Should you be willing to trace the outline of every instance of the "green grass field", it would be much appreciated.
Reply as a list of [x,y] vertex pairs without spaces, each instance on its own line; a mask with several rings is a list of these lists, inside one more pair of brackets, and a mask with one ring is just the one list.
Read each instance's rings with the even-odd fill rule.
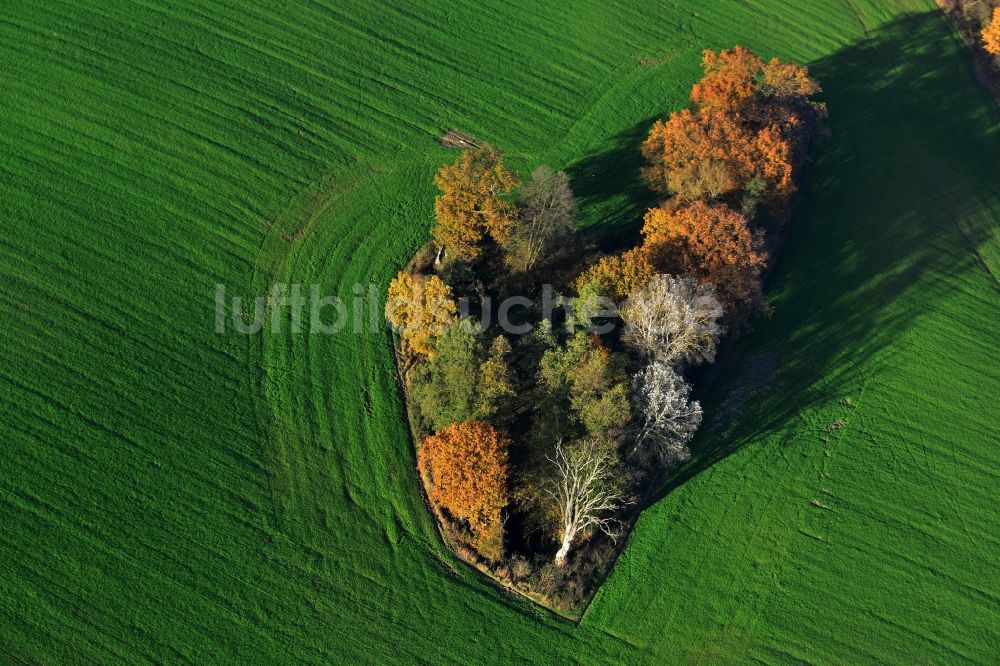
[[[636,2],[614,8],[517,1],[486,10],[475,3],[390,8],[371,2],[216,3],[14,2],[0,8],[0,109],[0,351],[0,653],[4,662],[544,662],[990,663],[1000,656],[1000,436],[1000,335],[1000,112],[974,78],[965,47],[930,0]],[[434,142],[449,127],[492,141],[522,170],[543,162],[568,171],[582,204],[581,225],[632,228],[650,197],[638,177],[638,144],[653,118],[683,106],[699,71],[700,50],[737,44],[810,65],[830,109],[830,132],[808,169],[792,230],[769,288],[775,311],[730,355],[705,400],[706,420],[692,460],[662,500],[644,512],[625,552],[578,627],[499,591],[446,552],[420,499],[387,334],[326,337],[284,331],[250,337],[214,333],[214,284],[223,282],[232,295],[257,296],[273,282],[314,283],[348,298],[355,282],[385,284],[427,236],[432,214],[432,173],[455,154]]]

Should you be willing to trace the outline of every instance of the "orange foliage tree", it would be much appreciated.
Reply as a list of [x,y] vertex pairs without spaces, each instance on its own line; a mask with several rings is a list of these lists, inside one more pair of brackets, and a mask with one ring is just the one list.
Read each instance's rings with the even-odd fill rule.
[[805,147],[804,138],[813,121],[825,114],[825,108],[809,98],[821,90],[805,67],[773,60],[766,63],[747,49],[738,46],[718,53],[706,51],[703,58],[704,76],[693,88],[691,99],[695,108],[672,114],[667,121],[656,122],[641,150],[649,163],[643,172],[654,188],[679,194],[688,201],[698,199],[711,200],[732,194],[742,189],[756,190],[774,205],[786,201],[793,191],[793,168]]
[[811,121],[825,116],[825,105],[810,99],[821,91],[818,83],[810,77],[806,67],[792,63],[783,63],[776,58],[765,63],[751,51],[740,46],[718,52],[706,51],[703,56],[704,78],[693,87],[691,99],[696,108],[718,111],[731,116],[745,128],[753,132],[768,130],[795,149],[804,149],[804,140]]
[[587,283],[596,283],[600,293],[616,301],[621,301],[631,295],[634,291],[643,287],[653,278],[654,270],[646,255],[646,251],[642,247],[629,250],[621,254],[604,256],[595,264],[591,266],[577,278],[575,285],[579,294]]
[[642,152],[648,163],[643,172],[654,188],[675,193],[689,201],[701,199],[712,200],[744,188],[757,178],[773,197],[785,197],[792,191],[792,169],[789,144],[775,128],[769,127],[757,132],[750,131],[733,116],[722,111],[708,108],[696,111],[686,110],[672,114],[666,122],[657,120],[642,147]]
[[724,204],[707,204],[700,201],[675,211],[664,208],[650,208],[644,219],[643,236],[650,261],[659,273],[676,272],[688,275],[701,283],[714,283],[727,312],[744,311],[747,306],[764,303],[760,277],[766,262],[766,253],[762,236],[751,232],[744,217]]
[[982,35],[986,51],[993,55],[1000,56],[1000,7],[996,7],[993,12],[992,19],[988,25],[984,29]]
[[389,285],[385,313],[387,320],[399,333],[404,351],[433,357],[437,338],[456,317],[457,309],[450,287],[435,275],[425,276],[401,270]]
[[501,197],[511,193],[519,184],[516,175],[503,166],[499,152],[489,144],[463,152],[453,165],[444,165],[435,177],[435,185],[442,191],[435,201],[436,226],[431,230],[436,242],[450,257],[474,259],[481,253],[481,242],[487,234],[499,243],[507,242],[518,219],[516,207]]
[[509,440],[487,423],[471,420],[449,426],[426,438],[418,452],[418,468],[425,482],[428,497],[433,504],[445,510],[455,519],[467,521],[476,548],[485,557],[495,560],[502,556],[503,529],[500,512],[508,505]]
[[776,58],[766,63],[751,51],[741,46],[716,53],[707,49],[703,55],[704,76],[692,89],[691,101],[699,108],[718,109],[763,126],[784,117],[793,107],[819,92],[820,88],[817,82],[809,76],[807,67],[791,63],[782,63]]

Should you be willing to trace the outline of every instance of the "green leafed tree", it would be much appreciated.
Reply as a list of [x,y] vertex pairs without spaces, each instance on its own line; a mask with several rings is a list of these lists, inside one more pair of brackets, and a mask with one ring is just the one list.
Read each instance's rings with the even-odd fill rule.
[[614,353],[600,342],[599,338],[580,331],[569,339],[565,345],[546,351],[541,360],[540,371],[543,399],[537,411],[542,430],[551,434],[575,425],[582,426],[585,432],[593,434],[622,428],[630,419],[628,380],[625,371],[625,358],[620,354]]
[[477,387],[476,409],[479,418],[493,421],[502,420],[508,416],[511,404],[516,395],[514,374],[506,358],[511,351],[511,345],[505,337],[497,336],[491,345],[490,352],[479,368],[479,379]]
[[436,343],[434,356],[416,368],[412,375],[411,396],[419,411],[420,419],[424,427],[433,431],[440,430],[448,425],[473,418],[476,413],[476,396],[477,372],[483,356],[482,343],[474,333],[471,321],[464,319],[455,322],[443,330]]
[[509,342],[503,337],[496,338],[487,351],[471,320],[464,319],[455,322],[444,330],[437,342],[434,356],[416,368],[411,379],[411,396],[418,410],[423,427],[428,430],[439,430],[451,424],[471,419],[475,419],[497,423],[504,421],[510,411],[511,402],[516,396],[513,373],[506,358],[511,349]]

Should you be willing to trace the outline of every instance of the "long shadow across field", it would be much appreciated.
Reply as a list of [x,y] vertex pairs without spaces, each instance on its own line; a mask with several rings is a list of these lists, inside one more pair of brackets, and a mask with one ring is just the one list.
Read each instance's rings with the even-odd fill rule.
[[646,209],[657,204],[662,195],[651,191],[640,175],[644,160],[641,154],[641,146],[656,118],[648,118],[612,137],[605,149],[570,166],[567,170],[573,192],[582,209],[593,214],[587,227],[582,230],[583,240],[592,242],[606,252],[613,252],[635,244],[638,240],[642,217]]
[[[926,278],[925,272],[933,264],[973,260],[973,253],[986,236],[967,238],[970,251],[957,256],[952,245],[965,207],[975,197],[970,180],[955,165],[990,162],[989,147],[954,141],[984,135],[993,119],[956,91],[970,88],[948,83],[968,57],[937,12],[901,18],[875,31],[869,38],[809,66],[823,87],[830,114],[830,134],[818,149],[816,163],[809,165],[793,225],[768,290],[776,307],[772,319],[756,321],[755,330],[739,342],[705,398],[706,421],[693,447],[693,459],[666,484],[663,495],[751,442],[773,433],[806,409],[841,402],[865,382],[861,366],[892,345],[919,315],[933,308],[947,286]],[[970,159],[969,152],[982,149],[982,159]]]

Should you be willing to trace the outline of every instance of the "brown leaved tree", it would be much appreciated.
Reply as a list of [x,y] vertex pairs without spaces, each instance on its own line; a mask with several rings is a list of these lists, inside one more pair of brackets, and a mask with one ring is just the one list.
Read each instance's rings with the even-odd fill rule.
[[674,211],[663,208],[654,208],[647,211],[642,232],[650,260],[658,272],[666,273],[672,270],[691,277],[698,282],[715,284],[726,313],[745,313],[748,307],[765,305],[760,277],[766,263],[766,252],[762,235],[751,232],[744,217],[724,204],[709,204],[699,201],[687,207]]
[[995,7],[991,21],[984,29],[982,35],[984,46],[987,52],[996,56],[1000,56],[1000,7]]
[[503,166],[499,150],[487,144],[463,152],[454,164],[442,166],[435,178],[435,185],[442,191],[435,201],[436,225],[431,230],[436,242],[448,258],[472,260],[478,257],[482,250],[482,241],[488,235],[500,244],[508,242],[518,219],[516,207],[505,199],[519,184],[516,175]]
[[425,481],[429,500],[459,521],[467,521],[475,548],[485,557],[492,560],[499,559],[503,553],[503,526],[500,513],[508,505],[509,440],[492,426],[483,422],[471,420],[449,426],[426,438],[418,452],[418,468]]
[[704,77],[692,89],[692,108],[672,114],[667,120],[656,122],[641,149],[648,162],[644,174],[654,188],[675,194],[687,201],[725,198],[734,203],[741,196],[743,208],[750,212],[761,199],[777,212],[782,212],[794,190],[793,170],[803,160],[810,133],[825,114],[825,107],[811,98],[821,90],[805,67],[775,59],[765,63],[748,49],[737,46],[720,52],[706,51],[703,57]]

